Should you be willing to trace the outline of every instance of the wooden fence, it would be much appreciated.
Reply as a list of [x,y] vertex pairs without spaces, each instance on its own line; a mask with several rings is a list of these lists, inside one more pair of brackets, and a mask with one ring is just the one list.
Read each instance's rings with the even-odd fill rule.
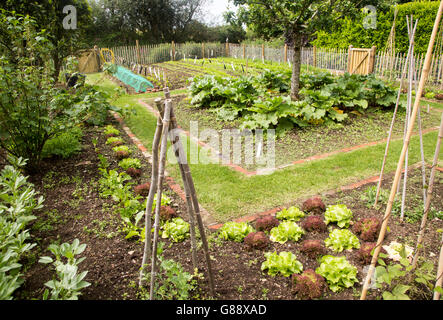
[[[261,45],[251,45],[212,43],[190,43],[178,44],[172,43],[152,45],[141,45],[137,44],[133,46],[126,46],[112,47],[117,63],[130,67],[136,64],[146,65],[174,60],[228,57],[277,62],[291,64],[293,49],[287,46],[278,48]],[[327,69],[334,73],[345,73],[348,69],[349,49],[340,49],[305,47],[301,51],[301,63],[323,69]],[[398,53],[391,55],[386,51],[376,51],[374,62],[374,73],[378,76],[391,80],[398,80],[401,76],[402,69],[406,58],[406,53]],[[434,54],[427,84],[440,86],[443,90],[443,54]],[[420,79],[424,58],[424,54],[414,54],[415,68]]]

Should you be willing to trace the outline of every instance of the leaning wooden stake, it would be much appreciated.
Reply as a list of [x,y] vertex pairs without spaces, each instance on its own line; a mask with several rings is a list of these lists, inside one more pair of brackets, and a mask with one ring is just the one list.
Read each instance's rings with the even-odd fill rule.
[[[443,280],[443,235],[442,237],[441,244],[441,248],[440,252],[439,261],[438,265],[436,282],[434,288],[434,289],[438,287],[442,288]],[[434,300],[439,300],[440,298],[440,293],[436,291],[434,291],[433,301]]]
[[[215,293],[214,283],[210,256],[209,252],[209,248],[203,223],[200,212],[200,209],[195,188],[189,166],[187,161],[180,164],[182,168],[181,169],[183,173],[182,177],[184,183],[187,187],[192,201],[194,212],[196,216],[197,224],[199,229],[200,235],[202,242],[206,260],[207,265],[207,269],[211,294],[214,295]],[[173,109],[171,109],[171,115],[173,123],[173,127],[177,129],[177,125]],[[180,153],[184,154],[183,148],[181,143],[177,146],[181,149]],[[169,90],[167,89],[164,91],[169,92]]]
[[416,95],[410,123],[397,166],[397,168],[386,209],[382,225],[374,252],[372,258],[370,266],[364,282],[360,299],[365,300],[371,279],[374,273],[379,254],[382,246],[392,208],[397,187],[401,173],[403,163],[405,159],[406,153],[414,126],[421,97],[428,74],[431,60],[432,52],[443,9],[443,0],[440,3],[439,9],[436,17],[426,55],[422,74],[420,80],[419,86]]
[[160,224],[160,209],[161,205],[162,185],[165,173],[166,156],[167,146],[168,131],[169,127],[170,116],[171,100],[166,100],[163,118],[163,123],[160,152],[158,172],[157,190],[157,194],[155,212],[154,233],[152,249],[151,270],[150,296],[150,300],[154,300],[154,286],[157,269],[157,253],[158,239]]
[[415,253],[412,265],[414,269],[417,264],[418,259],[420,250],[422,246],[427,219],[430,207],[432,193],[435,176],[436,168],[438,164],[439,153],[440,151],[441,141],[443,137],[443,112],[441,121],[437,143],[434,155],[434,157],[429,180],[429,185],[427,191],[425,206],[418,237]]
[[[400,86],[398,91],[396,103],[393,116],[391,122],[386,145],[385,150],[384,158],[383,158],[381,170],[377,187],[375,200],[374,207],[377,206],[380,193],[381,186],[383,178],[384,170],[387,158],[391,140],[393,129],[400,100],[403,83],[406,74],[407,68],[407,64],[406,62],[403,68],[400,82]],[[406,61],[408,60],[411,54],[412,47],[410,43],[407,55]],[[415,31],[417,26],[416,22],[412,35],[415,36]]]
[[[145,240],[144,253],[142,261],[142,265],[140,269],[139,286],[143,286],[143,280],[144,270],[147,264],[147,260],[151,255],[151,227],[152,229],[151,218],[152,208],[154,196],[157,190],[158,172],[158,162],[159,154],[158,156],[159,146],[160,140],[163,127],[162,118],[162,111],[160,111],[160,115],[157,119],[157,125],[155,133],[152,148],[152,169],[151,182],[147,199],[145,213]],[[159,98],[154,101],[158,109],[162,109],[161,106],[161,99]]]

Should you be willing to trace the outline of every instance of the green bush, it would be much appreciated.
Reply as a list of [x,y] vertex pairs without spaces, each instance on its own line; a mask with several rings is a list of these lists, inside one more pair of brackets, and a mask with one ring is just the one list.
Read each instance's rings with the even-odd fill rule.
[[64,132],[62,133],[47,141],[44,146],[42,154],[43,159],[44,158],[53,156],[57,156],[65,159],[70,157],[82,149],[81,140],[83,133],[79,127],[75,127]]

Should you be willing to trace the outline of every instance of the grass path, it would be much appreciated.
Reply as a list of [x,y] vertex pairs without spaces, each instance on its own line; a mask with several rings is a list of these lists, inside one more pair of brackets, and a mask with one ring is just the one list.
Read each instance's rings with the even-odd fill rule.
[[[355,182],[374,175],[378,174],[385,148],[384,143],[351,152],[332,156],[327,158],[289,167],[275,172],[269,175],[247,177],[227,167],[216,164],[204,164],[190,165],[200,203],[210,212],[217,221],[221,222],[267,210],[277,206],[295,203],[297,199],[303,198]],[[127,124],[144,145],[150,150],[157,119],[142,106],[138,105],[137,100],[141,98],[150,98],[164,95],[160,92],[152,94],[124,95],[113,103],[121,107],[127,105],[131,106],[136,110],[137,114],[128,116],[125,120]],[[386,173],[395,170],[402,145],[402,141],[394,141],[391,145],[391,149],[386,166]],[[437,137],[437,132],[432,132],[424,135],[424,150],[426,161],[431,164]],[[413,137],[410,144],[410,156],[409,163],[420,162],[419,141],[418,137]],[[180,174],[177,166],[168,164],[168,172],[175,180],[181,184]],[[117,87],[112,81],[105,79],[96,84],[107,90]],[[88,75],[88,82],[92,83],[102,75]],[[440,159],[443,154],[443,149],[440,153]],[[171,92],[175,94],[184,92]],[[191,143],[188,138],[187,144]]]

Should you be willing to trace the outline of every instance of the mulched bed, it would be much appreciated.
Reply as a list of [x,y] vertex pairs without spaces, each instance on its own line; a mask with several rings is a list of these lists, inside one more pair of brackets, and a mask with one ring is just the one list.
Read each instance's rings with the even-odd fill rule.
[[[24,262],[26,272],[24,285],[15,293],[18,299],[41,298],[44,288],[44,283],[53,277],[47,266],[37,263],[39,256],[48,255],[46,248],[52,242],[70,242],[76,238],[87,245],[86,251],[81,255],[87,257],[80,266],[81,270],[89,270],[85,280],[93,284],[84,290],[81,299],[137,299],[136,285],[142,257],[143,244],[135,240],[124,240],[125,233],[119,232],[121,221],[118,213],[114,213],[111,200],[101,198],[98,193],[99,165],[98,154],[104,155],[110,162],[112,168],[118,168],[111,147],[107,146],[101,128],[87,127],[84,131],[82,152],[68,160],[48,159],[43,162],[39,172],[30,177],[36,188],[45,197],[44,208],[35,213],[40,218],[34,222],[31,234],[38,245]],[[298,243],[289,242],[285,244],[271,243],[265,251],[247,251],[243,243],[227,242],[218,239],[217,232],[208,232],[217,299],[297,299],[291,292],[290,278],[279,276],[271,277],[260,270],[266,251],[293,251],[306,269],[319,267],[317,260],[308,257],[299,251],[301,241],[308,239],[324,240],[329,232],[315,233],[306,233]],[[377,210],[367,208],[361,197],[369,185],[353,190],[324,195],[323,199],[326,205],[340,203],[346,204],[354,213],[354,221],[369,216],[381,218],[384,212],[383,207]],[[395,240],[414,245],[419,223],[400,222],[398,217],[393,216],[385,243]],[[177,244],[165,239],[160,240],[165,243],[163,256],[180,262],[187,272],[193,273],[191,259],[189,239]],[[424,255],[430,260],[435,262],[438,256],[441,235],[435,231],[443,226],[443,221],[436,219],[429,222],[426,233]],[[420,170],[415,170],[410,175],[408,210],[414,210],[418,204],[421,193]],[[321,299],[358,299],[361,291],[361,285],[357,283],[354,287],[335,294],[328,290]],[[434,188],[433,208],[443,211],[443,173],[438,173]],[[151,166],[134,145],[132,157],[138,157],[143,163],[143,176],[134,180],[136,184],[150,181]],[[187,220],[184,202],[165,185],[164,192],[173,199],[173,205],[181,217]],[[358,280],[363,281],[363,266],[357,260],[355,250],[338,254],[328,249],[327,254],[345,255],[352,264],[358,267]],[[199,289],[193,293],[196,300],[210,298],[207,279],[198,279]],[[198,250],[200,273],[206,274],[203,250]],[[382,186],[389,190],[393,175],[388,175]],[[120,129],[126,144],[130,145],[130,138]],[[294,199],[294,205],[300,205],[301,201]],[[375,298],[372,292],[368,298]],[[96,148],[93,144],[97,138]]]

